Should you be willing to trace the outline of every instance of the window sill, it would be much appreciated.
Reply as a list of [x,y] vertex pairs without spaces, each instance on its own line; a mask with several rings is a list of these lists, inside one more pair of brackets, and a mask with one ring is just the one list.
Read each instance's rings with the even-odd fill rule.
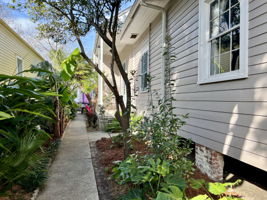
[[143,93],[148,93],[150,91],[147,89],[145,90],[140,90],[141,95]]
[[197,84],[201,85],[213,83],[229,81],[241,79],[245,79],[249,77],[248,76],[243,74],[237,73],[231,74],[233,73],[224,73],[226,74],[215,75],[211,77],[205,78],[207,79],[201,79],[203,80],[199,79],[197,83]]

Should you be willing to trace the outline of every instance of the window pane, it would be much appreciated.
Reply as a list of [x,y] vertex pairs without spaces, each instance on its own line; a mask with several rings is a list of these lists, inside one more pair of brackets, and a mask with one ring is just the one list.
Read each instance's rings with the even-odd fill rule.
[[210,71],[210,75],[220,74],[218,73],[220,73],[219,66],[219,57],[218,56],[216,57],[211,59]]
[[226,12],[221,15],[220,16],[220,31],[221,33],[228,30],[229,28],[229,11]]
[[144,76],[144,87],[143,88],[144,90],[147,89],[147,77],[148,79],[147,72]]
[[231,0],[231,6],[233,6],[238,3],[239,3],[239,0]]
[[147,72],[148,58],[148,53],[144,53],[142,57],[142,69],[141,70],[142,74],[146,73]]
[[230,33],[226,34],[221,37],[221,46],[220,53],[224,53],[225,52],[230,51]]
[[229,72],[230,70],[230,52],[223,54],[220,55],[220,72],[222,73]]
[[218,18],[214,19],[214,20],[210,22],[210,37],[216,37],[214,36],[218,35],[219,31],[219,18]]
[[212,4],[211,2],[210,9],[210,20],[211,20],[219,16],[219,7],[218,0],[215,0]]
[[239,54],[239,50],[235,50],[237,51],[233,51],[232,53],[231,68],[232,71],[238,70],[240,65],[239,63],[240,61],[239,62],[240,57]]
[[231,25],[232,27],[239,24],[240,22],[240,7],[238,3],[237,5],[231,8]]
[[220,13],[222,13],[229,9],[229,0],[220,0]]
[[212,40],[211,43],[211,57],[218,56],[219,54],[219,38]]
[[239,28],[237,29],[236,29],[232,31],[232,49],[235,50],[233,49],[238,49],[240,44],[240,32]]
[[18,58],[17,59],[17,72],[20,73],[23,71],[22,62],[22,60]]

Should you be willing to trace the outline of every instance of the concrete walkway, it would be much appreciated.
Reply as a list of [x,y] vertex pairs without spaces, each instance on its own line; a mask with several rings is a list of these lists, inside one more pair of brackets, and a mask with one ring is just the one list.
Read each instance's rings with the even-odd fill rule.
[[99,200],[98,193],[95,179],[94,170],[92,164],[89,143],[89,134],[86,130],[85,117],[82,115],[78,114],[76,118],[70,123],[65,132],[64,137],[60,146],[55,160],[49,170],[49,177],[45,188],[40,194],[37,199],[40,200]]

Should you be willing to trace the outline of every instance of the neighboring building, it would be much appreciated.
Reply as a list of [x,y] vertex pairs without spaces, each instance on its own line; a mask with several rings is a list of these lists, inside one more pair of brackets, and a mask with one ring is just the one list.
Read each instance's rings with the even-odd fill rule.
[[44,61],[44,58],[35,50],[23,39],[9,26],[1,19],[0,20],[0,74],[15,75],[24,70],[25,70],[29,69],[32,64],[34,65],[40,63],[38,62]]
[[[112,79],[110,69],[111,60],[110,53],[110,49],[97,34],[94,46],[94,50],[93,61],[98,64],[100,69],[106,73],[104,74],[108,76],[107,77],[112,83]],[[105,110],[107,115],[112,116],[113,116],[116,110],[115,101],[115,99],[106,84],[105,84],[100,76],[98,76],[98,105],[105,105]],[[117,81],[121,94],[126,95],[126,90],[121,78],[118,68],[115,65],[115,77]],[[130,10],[130,7],[120,12],[119,17],[120,26],[122,26],[122,28],[126,20]],[[117,46],[120,52],[123,49],[120,49],[120,45]],[[126,66],[125,62],[123,66]]]
[[[210,1],[204,0],[167,0],[163,1],[151,0],[137,0],[133,5],[118,37],[120,55],[128,70],[137,70],[136,80],[131,85],[139,93],[133,99],[139,113],[147,110],[151,91],[157,91],[159,95],[153,95],[153,100],[157,100],[158,96],[166,96],[164,60],[163,47],[166,43],[164,39],[167,34],[170,38],[170,53],[176,57],[175,61],[171,63],[171,79],[175,81],[173,96],[176,100],[173,105],[177,108],[173,111],[178,115],[189,113],[187,124],[178,132],[181,136],[192,139],[196,144],[196,164],[204,172],[208,174],[214,179],[221,180],[223,168],[223,155],[229,156],[265,171],[267,171],[267,2],[260,0],[214,0]],[[151,89],[147,91],[147,83],[144,79],[148,73],[152,76]],[[105,47],[102,53],[108,63],[109,52]]]

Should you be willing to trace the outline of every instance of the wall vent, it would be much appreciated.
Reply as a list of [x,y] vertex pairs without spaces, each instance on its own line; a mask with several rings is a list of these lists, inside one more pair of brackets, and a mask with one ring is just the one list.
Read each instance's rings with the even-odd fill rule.
[[132,33],[130,37],[131,39],[135,39],[138,35],[139,34],[133,33]]

